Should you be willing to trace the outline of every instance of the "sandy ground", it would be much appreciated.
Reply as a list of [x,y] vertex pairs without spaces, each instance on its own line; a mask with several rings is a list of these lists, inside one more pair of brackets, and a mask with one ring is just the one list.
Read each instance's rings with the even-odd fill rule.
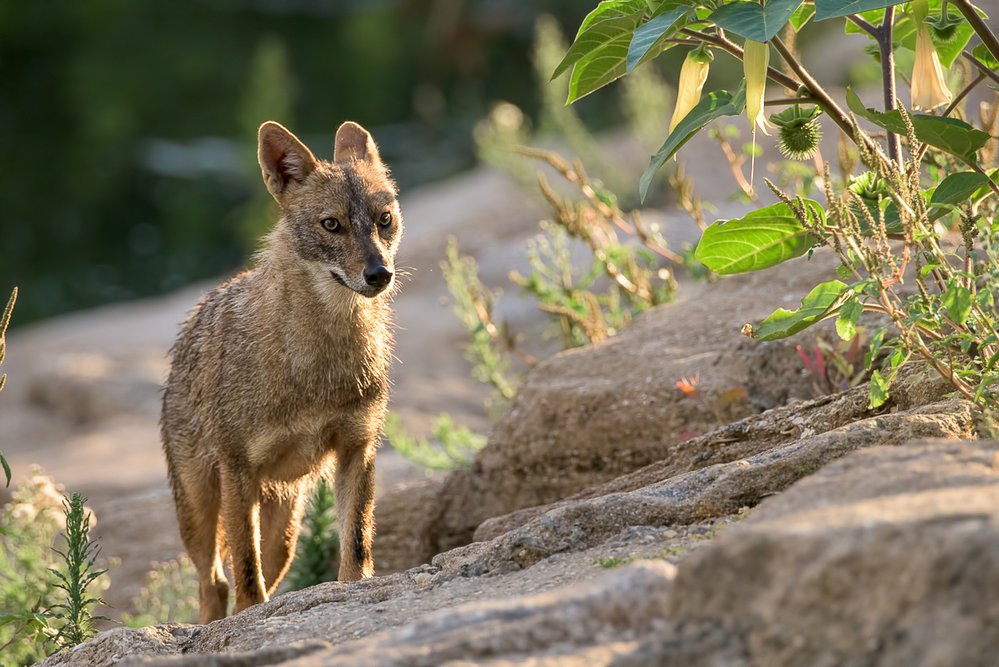
[[[103,555],[121,561],[112,571],[112,587],[104,597],[117,610],[127,609],[152,561],[174,558],[182,550],[167,487],[157,425],[161,383],[168,369],[168,350],[186,313],[212,284],[198,284],[162,297],[81,312],[15,330],[8,339],[8,384],[0,400],[0,446],[14,470],[13,486],[37,463],[68,490],[86,494],[99,522],[93,534],[103,546]],[[398,330],[391,409],[400,414],[406,428],[426,435],[433,417],[444,411],[478,432],[488,432],[490,423],[483,403],[492,390],[472,380],[462,350],[466,335],[447,303],[447,292],[439,266],[448,237],[456,237],[463,252],[477,257],[484,282],[506,287],[498,308],[500,315],[518,329],[538,329],[545,321],[529,301],[519,299],[506,274],[513,268],[526,273],[525,240],[537,233],[537,221],[547,215],[538,202],[496,171],[479,169],[442,183],[402,194],[406,233],[396,265],[411,273],[395,303]],[[428,474],[385,446],[377,459],[377,488],[379,495]],[[697,230],[684,215],[648,214],[644,219],[660,222],[672,243],[695,240]],[[696,140],[691,143],[689,172],[702,183],[718,183],[717,165],[699,158],[711,145]],[[720,213],[736,214],[728,204]]]

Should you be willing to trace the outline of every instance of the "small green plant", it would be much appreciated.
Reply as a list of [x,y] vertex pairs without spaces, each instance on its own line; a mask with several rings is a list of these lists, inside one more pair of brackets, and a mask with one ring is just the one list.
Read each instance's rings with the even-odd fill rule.
[[858,329],[856,335],[851,339],[830,341],[823,337],[818,338],[810,351],[800,344],[795,347],[804,365],[812,377],[814,390],[818,396],[843,391],[861,384],[867,379],[867,371],[864,364],[865,348],[863,333]]
[[387,417],[384,432],[390,445],[408,459],[429,470],[440,471],[448,471],[470,465],[475,454],[486,445],[486,437],[454,423],[453,419],[447,414],[439,415],[433,425],[433,441],[413,436],[404,429],[398,416],[390,413]]
[[[6,333],[17,297],[18,291],[17,287],[14,287],[6,305],[0,318],[0,364],[2,364],[5,358],[6,346]],[[11,479],[11,470],[9,465],[2,452],[0,452],[0,466],[2,466],[6,481],[5,485],[9,487]],[[7,375],[4,373],[0,375],[0,391],[5,386]]]
[[[538,301],[539,309],[556,316],[565,348],[598,342],[615,333],[638,313],[671,300],[676,284],[669,264],[682,262],[682,258],[668,249],[657,227],[646,227],[637,211],[628,216],[619,208],[617,197],[589,179],[580,162],[570,165],[553,152],[519,148],[521,153],[544,162],[581,193],[582,201],[565,198],[556,193],[542,172],[538,174],[539,187],[554,215],[554,224],[543,223],[541,235],[529,246],[528,254],[533,270],[529,276],[511,275],[511,279]],[[569,238],[582,243],[591,253],[590,264],[579,277],[573,267]]]
[[284,583],[288,590],[299,590],[322,583],[337,580],[341,548],[337,528],[335,495],[332,483],[322,478],[315,488],[304,517],[295,557]]
[[[443,275],[452,299],[452,309],[464,326],[470,339],[465,347],[466,357],[472,365],[472,374],[476,380],[492,385],[498,393],[500,402],[507,401],[513,397],[520,380],[511,370],[513,357],[517,349],[515,337],[504,324],[496,322],[493,316],[493,306],[500,293],[486,287],[479,278],[477,265],[473,257],[461,256],[455,238],[450,238],[446,250],[446,258],[441,264]],[[527,365],[533,365],[534,359],[525,355],[521,357]]]
[[655,559],[670,560],[676,559],[690,552],[693,547],[687,544],[678,544],[663,549],[654,556]]
[[64,524],[65,516],[62,510],[62,491],[51,478],[35,467],[27,478],[15,487],[11,501],[0,509],[0,650],[4,664],[19,665],[31,664],[46,657],[55,647],[49,636],[54,632],[50,610],[58,601],[58,590],[53,586],[50,569],[58,566],[52,547],[56,536]]
[[175,559],[164,562],[153,562],[142,588],[131,604],[132,612],[122,614],[122,623],[128,627],[139,628],[164,623],[198,623],[198,605],[197,574],[193,564],[188,555],[182,553]]
[[94,605],[103,604],[103,600],[92,593],[92,586],[107,570],[95,568],[100,551],[99,545],[90,539],[89,534],[92,515],[84,506],[86,499],[78,493],[73,493],[70,498],[63,501],[65,517],[64,550],[54,549],[62,560],[61,567],[49,569],[59,579],[55,586],[64,592],[63,601],[51,607],[52,616],[62,622],[53,639],[60,648],[70,648],[85,641],[95,634],[94,621],[100,619],[107,620],[102,616],[93,616]]
[[595,560],[593,563],[604,569],[612,569],[627,564],[633,560],[630,558],[613,557],[613,556]]

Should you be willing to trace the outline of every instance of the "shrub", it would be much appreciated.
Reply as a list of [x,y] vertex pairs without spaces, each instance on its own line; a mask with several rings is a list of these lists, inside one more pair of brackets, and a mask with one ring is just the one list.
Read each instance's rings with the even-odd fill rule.
[[128,627],[138,628],[163,623],[198,623],[198,604],[197,573],[193,563],[187,555],[182,553],[175,559],[164,562],[153,562],[140,593],[131,601],[132,613],[122,613],[122,623]]
[[[602,2],[588,15],[554,75],[569,72],[570,103],[623,76],[667,50],[681,46],[721,51],[744,61],[745,80],[736,91],[714,90],[698,100],[666,137],[638,184],[644,199],[656,174],[693,136],[718,118],[747,113],[752,130],[775,127],[783,153],[789,158],[814,159],[822,165],[813,178],[797,175],[793,194],[766,180],[779,203],[759,207],[742,218],[716,221],[704,231],[694,257],[719,275],[756,271],[812,253],[816,246],[829,246],[842,262],[836,277],[812,288],[795,311],[780,309],[758,324],[747,324],[742,331],[757,340],[784,338],[826,318],[836,318],[838,335],[851,340],[863,310],[885,314],[896,336],[889,338],[887,327],[874,332],[868,354],[870,407],[886,402],[890,383],[904,363],[917,358],[929,364],[962,395],[989,409],[999,404],[999,325],[995,311],[997,243],[992,227],[999,197],[998,170],[986,171],[996,158],[996,104],[984,103],[975,128],[961,103],[985,79],[999,84],[999,41],[969,0],[945,2],[878,0],[862,3],[862,12],[851,0],[791,0],[763,5],[727,0],[706,5],[695,0],[640,2]],[[804,66],[793,48],[798,35],[813,19],[841,21],[847,31],[868,36],[880,65],[884,111],[868,108],[850,88],[844,97],[848,112]],[[817,156],[820,116],[832,122],[857,149],[840,151],[840,178]],[[895,52],[915,55],[911,78],[913,108],[942,109],[938,115],[907,110],[896,95]],[[952,95],[942,73],[959,59],[966,65],[959,93]],[[766,99],[767,79],[784,87],[786,96]],[[883,140],[862,129],[858,118],[884,131]],[[768,66],[771,49],[782,59],[785,72]],[[807,198],[811,188],[821,189],[826,204]],[[766,107],[785,107],[767,119]],[[853,175],[858,160],[867,171]],[[947,15],[952,5],[962,16]],[[752,165],[748,192],[753,190]]]

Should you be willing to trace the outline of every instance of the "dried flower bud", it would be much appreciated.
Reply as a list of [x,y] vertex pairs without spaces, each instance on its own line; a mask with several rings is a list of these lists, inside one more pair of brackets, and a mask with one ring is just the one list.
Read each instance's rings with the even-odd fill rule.
[[713,59],[711,52],[702,45],[690,51],[687,55],[681,68],[676,103],[668,131],[672,133],[677,124],[696,106],[700,100],[702,89],[708,75],[710,63]]
[[766,135],[769,124],[763,112],[766,83],[769,60],[769,44],[746,39],[744,46],[743,62],[746,81],[746,107],[748,117],[751,123],[759,127]]

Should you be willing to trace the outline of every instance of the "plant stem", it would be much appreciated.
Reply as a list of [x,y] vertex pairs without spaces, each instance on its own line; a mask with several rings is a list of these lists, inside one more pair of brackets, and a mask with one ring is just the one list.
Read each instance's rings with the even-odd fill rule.
[[983,43],[990,52],[994,58],[999,59],[999,38],[990,30],[988,26],[977,13],[969,0],[950,0],[951,4],[957,7],[962,14],[975,31]]
[[880,152],[880,148],[875,143],[864,136],[855,134],[854,129],[849,117],[788,50],[779,37],[774,36],[771,41],[781,56],[806,87],[811,95],[827,114],[840,128],[843,132],[857,143],[864,142],[869,142],[868,146],[876,152]]
[[[743,57],[743,49],[726,38],[712,35],[688,28],[683,28],[681,32],[714,45],[740,59]],[[778,83],[792,90],[797,90],[801,84],[797,81],[772,67],[768,67],[767,73],[769,78]]]
[[816,103],[817,99],[810,96],[804,96],[800,97],[791,97],[771,99],[764,102],[764,106],[786,106],[800,104]]
[[999,74],[991,70],[975,58],[972,54],[967,51],[963,51],[961,55],[967,59],[983,74],[991,78],[994,82],[999,83]]
[[964,87],[942,114],[942,116],[948,116],[956,109],[959,104],[971,91],[977,85],[986,78],[985,75],[979,72],[976,78],[970,83]]
[[975,162],[970,160],[963,160],[973,171],[987,178],[987,183],[991,190],[999,197],[999,186],[989,175],[984,169]]
[[[894,57],[892,46],[892,39],[893,25],[895,6],[890,6],[885,9],[884,21],[874,35],[879,47],[882,72],[885,113],[895,110],[896,90]],[[897,164],[901,164],[901,148],[899,135],[888,130],[887,134],[889,158]]]
[[872,36],[876,38],[877,36],[877,28],[857,15],[852,14],[845,17],[854,23],[859,27]]

